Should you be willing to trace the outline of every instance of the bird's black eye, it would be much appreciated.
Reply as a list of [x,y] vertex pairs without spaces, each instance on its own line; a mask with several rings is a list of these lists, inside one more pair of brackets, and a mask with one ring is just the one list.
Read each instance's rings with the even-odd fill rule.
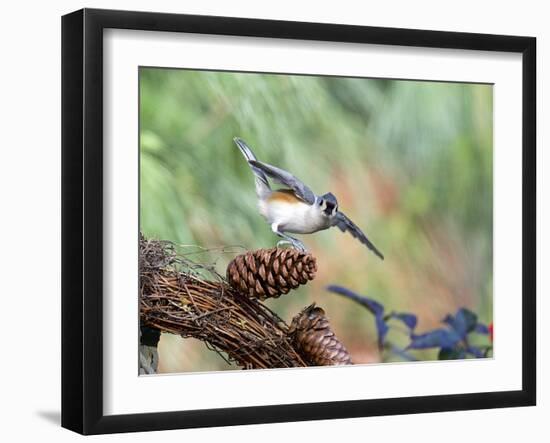
[[335,208],[336,206],[332,203],[328,201],[326,203],[326,208],[323,209],[323,210],[327,216],[332,216],[335,212]]

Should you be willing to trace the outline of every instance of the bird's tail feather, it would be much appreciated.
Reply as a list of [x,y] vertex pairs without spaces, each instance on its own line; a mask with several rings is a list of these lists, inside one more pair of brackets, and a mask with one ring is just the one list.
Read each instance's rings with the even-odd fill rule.
[[256,191],[259,198],[263,198],[272,191],[268,181],[267,177],[264,172],[260,169],[250,164],[250,161],[257,161],[257,159],[253,152],[243,140],[235,136],[234,141],[237,146],[247,161],[255,176]]

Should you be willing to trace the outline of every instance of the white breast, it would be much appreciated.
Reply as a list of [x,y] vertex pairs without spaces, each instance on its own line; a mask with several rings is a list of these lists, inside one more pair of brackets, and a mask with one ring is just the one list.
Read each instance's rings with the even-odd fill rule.
[[304,234],[316,232],[330,227],[330,220],[324,216],[320,207],[314,205],[312,206],[302,202],[296,203],[291,203],[284,201],[264,201],[259,201],[259,211],[269,224],[276,223],[281,231],[292,233]]

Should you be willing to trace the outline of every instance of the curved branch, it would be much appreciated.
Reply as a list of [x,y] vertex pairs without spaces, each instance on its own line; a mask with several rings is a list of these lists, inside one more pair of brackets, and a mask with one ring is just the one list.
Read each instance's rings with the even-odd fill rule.
[[288,325],[265,305],[256,299],[252,299],[230,287],[224,279],[213,271],[191,262],[176,254],[171,243],[147,240],[142,237],[140,241],[140,319],[143,326],[155,328],[161,331],[201,340],[223,357],[246,369],[297,367],[302,367],[307,365],[292,344],[288,334]]

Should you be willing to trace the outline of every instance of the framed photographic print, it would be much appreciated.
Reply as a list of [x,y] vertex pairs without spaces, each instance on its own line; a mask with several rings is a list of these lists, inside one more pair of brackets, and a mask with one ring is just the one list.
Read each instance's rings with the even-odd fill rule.
[[235,18],[84,9],[62,17],[62,167],[63,175],[62,426],[84,434],[91,434],[535,405],[535,362],[536,236],[535,74],[536,42],[534,38]]

